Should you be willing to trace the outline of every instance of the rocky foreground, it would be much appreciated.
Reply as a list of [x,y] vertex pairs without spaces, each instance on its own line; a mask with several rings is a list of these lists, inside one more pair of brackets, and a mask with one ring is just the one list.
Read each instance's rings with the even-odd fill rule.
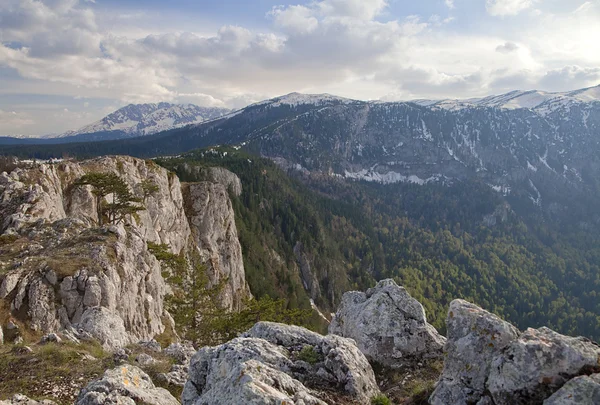
[[[79,405],[122,404],[182,404],[186,405],[261,404],[315,405],[332,404],[367,404],[382,395],[371,364],[385,363],[390,368],[398,367],[407,370],[433,357],[443,357],[444,369],[428,402],[434,405],[464,404],[493,405],[532,404],[555,405],[600,403],[600,346],[584,338],[563,336],[547,328],[529,329],[523,332],[494,315],[466,301],[456,300],[451,303],[447,319],[448,336],[445,340],[427,325],[421,305],[391,280],[383,280],[365,294],[356,292],[347,293],[331,327],[332,334],[324,336],[300,327],[267,322],[261,322],[239,337],[219,346],[202,348],[196,352],[188,346],[175,344],[163,350],[155,342],[139,343],[177,359],[182,366],[174,365],[172,371],[160,377],[184,386],[181,398],[176,398],[167,390],[157,387],[148,375],[137,366],[124,362],[81,390],[75,403]],[[18,395],[0,404],[49,404],[53,402],[35,402]],[[153,362],[152,354],[134,360],[139,363]],[[347,334],[340,325],[354,325]],[[388,350],[384,350],[377,342],[384,342]],[[445,342],[442,355],[439,342]],[[361,351],[361,347],[374,349]]]
[[[0,394],[13,396],[0,404],[76,404],[225,405],[250,404],[299,405],[388,403],[385,396],[431,363],[444,363],[432,389],[419,390],[421,398],[433,405],[600,404],[600,347],[586,338],[564,336],[546,328],[521,330],[473,304],[459,299],[451,303],[446,320],[447,336],[442,336],[428,323],[423,306],[392,280],[383,280],[366,292],[346,292],[326,336],[295,326],[260,321],[242,335],[218,346],[197,348],[180,341],[164,301],[171,288],[164,275],[166,269],[149,249],[150,243],[165,245],[173,255],[198,255],[206,266],[210,283],[225,285],[220,297],[224,309],[235,312],[249,296],[229,193],[240,195],[241,185],[235,174],[215,168],[209,181],[182,185],[175,176],[153,163],[127,157],[107,157],[79,163],[71,162],[20,169],[0,177]],[[134,191],[149,178],[157,189],[144,197],[145,208],[122,223],[100,226],[92,189],[71,187],[83,174],[100,171],[119,174]],[[19,384],[24,379],[35,382],[35,387]],[[390,385],[388,375],[400,376]],[[17,392],[25,392],[39,400],[30,399]],[[402,403],[417,403],[414,397]]]

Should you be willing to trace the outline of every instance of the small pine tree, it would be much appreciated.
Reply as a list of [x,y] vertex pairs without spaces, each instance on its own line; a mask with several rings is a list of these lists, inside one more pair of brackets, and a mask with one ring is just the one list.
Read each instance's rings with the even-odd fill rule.
[[[146,208],[138,204],[143,201],[133,195],[125,181],[117,175],[113,173],[106,173],[92,172],[83,176],[73,184],[76,188],[88,185],[92,187],[92,192],[96,198],[96,206],[99,226],[103,226],[105,214],[109,224],[117,224],[125,220],[126,217]],[[111,197],[106,201],[107,196]]]

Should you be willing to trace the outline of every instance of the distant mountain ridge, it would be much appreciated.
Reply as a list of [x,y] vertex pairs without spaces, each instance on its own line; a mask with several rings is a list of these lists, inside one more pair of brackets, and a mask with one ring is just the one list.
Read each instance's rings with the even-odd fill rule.
[[461,99],[451,99],[433,100],[421,99],[411,101],[422,106],[454,110],[473,107],[488,107],[504,109],[514,109],[525,108],[530,109],[540,114],[545,115],[562,108],[578,104],[600,101],[600,85],[596,86],[568,92],[547,92],[535,90],[525,91],[516,90],[503,94],[484,97],[460,100]]
[[61,138],[102,132],[119,131],[130,136],[141,136],[154,134],[159,132],[192,124],[200,123],[208,120],[220,117],[230,112],[229,109],[210,107],[201,107],[191,104],[173,104],[161,102],[149,104],[131,104],[119,109],[100,120],[77,130],[69,131],[53,137]]

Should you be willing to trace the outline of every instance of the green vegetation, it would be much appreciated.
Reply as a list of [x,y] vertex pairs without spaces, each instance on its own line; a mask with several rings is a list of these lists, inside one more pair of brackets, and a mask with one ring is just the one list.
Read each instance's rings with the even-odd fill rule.
[[305,345],[300,351],[298,354],[298,359],[306,362],[312,365],[316,364],[319,360],[319,357],[313,346],[307,345]]
[[[88,185],[92,187],[92,192],[96,198],[96,203],[98,219],[98,225],[102,226],[106,218],[109,224],[117,224],[125,220],[126,217],[144,209],[144,206],[138,205],[142,200],[134,196],[125,181],[120,177],[113,173],[105,173],[93,172],[85,175],[75,182],[73,187],[79,187]],[[145,199],[151,193],[157,191],[149,184],[142,184]],[[111,201],[105,201],[105,197],[112,196]]]
[[55,344],[51,343],[44,345],[31,345],[32,352],[24,351],[22,346],[0,345],[0,400],[9,398],[16,393],[21,393],[35,399],[49,398],[61,405],[72,404],[81,389],[91,381],[101,376],[107,368],[114,367],[112,356],[104,352],[99,344],[87,343],[79,345],[68,343]]
[[371,400],[371,404],[374,405],[391,405],[391,401],[388,398],[388,397],[382,394],[372,398]]
[[230,312],[220,306],[220,297],[226,279],[215,285],[211,285],[206,274],[206,268],[200,261],[200,257],[194,256],[188,258],[170,253],[168,246],[149,243],[148,248],[167,268],[163,274],[173,289],[173,294],[166,298],[166,306],[173,317],[179,334],[186,339],[194,342],[197,346],[214,345],[223,343],[236,337],[259,321],[268,321],[300,325],[306,325],[310,315],[310,311],[296,308],[287,308],[285,300],[281,299],[273,299],[268,296],[264,296],[257,299],[246,299],[241,310],[237,312]]
[[[335,310],[343,292],[352,289],[363,290],[373,285],[375,280],[392,277],[426,307],[428,319],[438,330],[444,332],[447,307],[452,299],[461,298],[471,301],[505,318],[521,328],[547,326],[566,334],[580,334],[595,339],[600,337],[600,234],[595,230],[559,225],[540,217],[533,218],[518,195],[509,201],[514,212],[507,208],[502,214],[505,201],[486,184],[478,181],[458,182],[452,186],[403,184],[387,185],[343,181],[328,176],[290,177],[298,172],[284,173],[271,162],[228,147],[188,154],[179,159],[156,160],[162,165],[175,172],[185,181],[200,180],[194,171],[184,169],[184,164],[202,166],[223,166],[236,173],[242,180],[243,194],[233,202],[248,282],[254,295],[284,299],[288,308],[310,308],[309,294],[304,287],[299,264],[299,252],[309,261],[316,279],[315,302],[322,310]],[[485,226],[482,219],[498,210],[495,226]]]

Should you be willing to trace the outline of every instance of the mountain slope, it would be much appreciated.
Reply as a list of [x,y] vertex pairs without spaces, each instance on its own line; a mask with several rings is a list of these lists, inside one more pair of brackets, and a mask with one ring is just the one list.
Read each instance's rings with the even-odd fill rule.
[[74,131],[70,131],[58,136],[63,137],[111,131],[121,131],[129,136],[135,136],[148,135],[167,130],[191,124],[199,123],[225,115],[229,110],[221,108],[213,108],[201,107],[191,104],[181,105],[164,103],[156,104],[141,104],[135,105],[131,104],[110,114],[101,120]]

